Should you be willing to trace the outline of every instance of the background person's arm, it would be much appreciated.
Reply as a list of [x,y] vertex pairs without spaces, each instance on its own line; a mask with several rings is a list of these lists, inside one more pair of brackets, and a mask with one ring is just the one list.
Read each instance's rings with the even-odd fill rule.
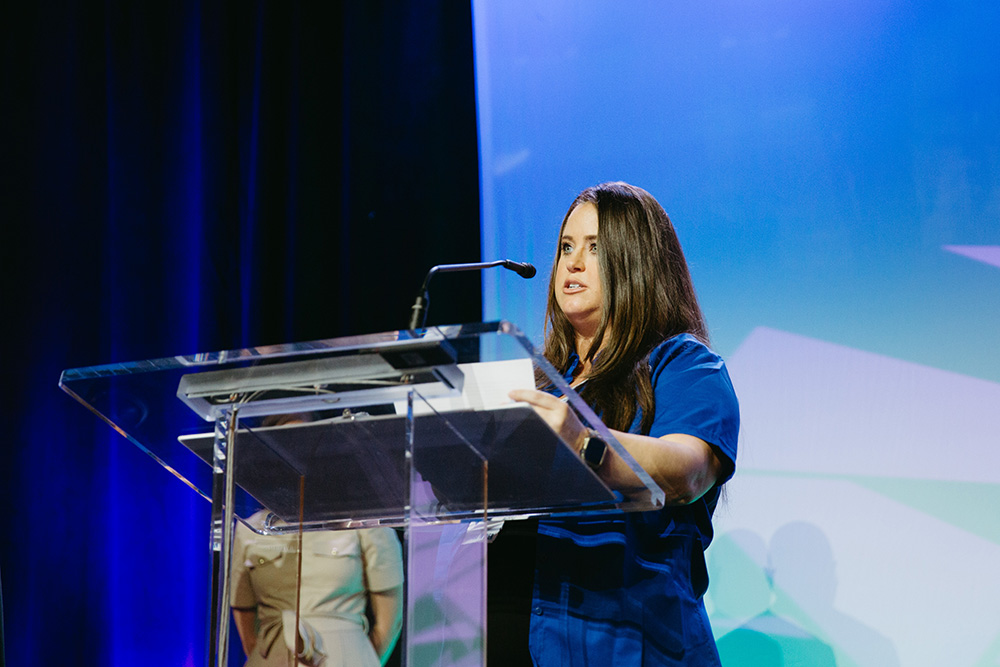
[[369,602],[374,621],[369,636],[381,663],[385,663],[392,651],[400,635],[402,626],[402,586],[388,590],[377,592],[369,592]]
[[248,658],[255,648],[257,641],[255,630],[255,625],[256,609],[235,609],[234,607],[233,612],[236,628],[240,638],[243,649]]

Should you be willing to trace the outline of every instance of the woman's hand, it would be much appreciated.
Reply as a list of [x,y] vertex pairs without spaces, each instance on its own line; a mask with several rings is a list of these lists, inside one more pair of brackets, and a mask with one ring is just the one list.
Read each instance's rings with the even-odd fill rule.
[[510,391],[508,395],[512,400],[527,403],[532,406],[542,419],[568,444],[576,450],[582,446],[587,430],[571,407],[561,399],[541,391],[525,389],[519,389]]

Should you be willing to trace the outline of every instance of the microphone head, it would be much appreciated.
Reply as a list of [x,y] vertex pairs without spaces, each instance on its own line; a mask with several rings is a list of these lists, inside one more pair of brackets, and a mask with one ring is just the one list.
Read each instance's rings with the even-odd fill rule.
[[503,260],[502,262],[504,267],[517,273],[523,278],[530,279],[536,275],[536,269],[532,264],[528,263],[517,262],[510,260]]

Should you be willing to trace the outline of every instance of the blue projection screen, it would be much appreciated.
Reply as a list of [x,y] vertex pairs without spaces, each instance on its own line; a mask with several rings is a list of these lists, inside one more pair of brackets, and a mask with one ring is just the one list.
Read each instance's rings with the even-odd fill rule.
[[712,584],[706,599],[724,663],[735,665],[1000,665],[1000,210],[1000,4],[976,2],[659,2],[474,0],[484,257],[531,261],[541,269],[534,282],[499,273],[484,273],[484,318],[513,320],[539,343],[548,277],[561,218],[577,192],[599,181],[624,180],[648,189],[667,209],[683,242],[717,350],[727,358],[744,414],[737,473],[716,519],[717,536],[708,554]]

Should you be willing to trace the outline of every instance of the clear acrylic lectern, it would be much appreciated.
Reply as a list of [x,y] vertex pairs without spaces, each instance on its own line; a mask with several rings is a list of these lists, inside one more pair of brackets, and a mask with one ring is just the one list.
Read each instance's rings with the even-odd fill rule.
[[[241,521],[260,534],[384,526],[403,528],[406,570],[403,665],[484,665],[486,642],[486,536],[499,521],[552,513],[655,509],[663,504],[662,492],[611,436],[597,417],[512,323],[496,322],[439,327],[170,358],[63,371],[60,386],[212,504],[211,545],[215,552],[208,665],[226,665],[229,627],[229,573],[234,521]],[[509,400],[509,389],[535,387],[536,377],[552,384],[634,469],[641,484],[627,493],[610,490],[529,407]]]

